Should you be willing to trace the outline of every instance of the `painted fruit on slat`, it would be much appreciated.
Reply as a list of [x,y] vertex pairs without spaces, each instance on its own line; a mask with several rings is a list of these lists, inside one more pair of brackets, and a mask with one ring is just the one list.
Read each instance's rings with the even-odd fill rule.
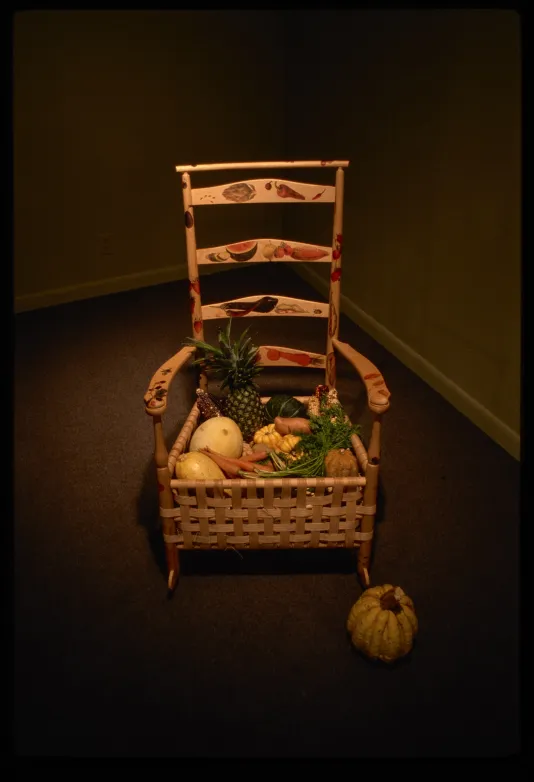
[[215,262],[225,262],[229,260],[230,256],[231,255],[227,252],[224,252],[220,253],[211,253],[207,256],[210,261]]
[[297,247],[292,250],[291,255],[293,259],[300,260],[318,260],[326,256],[328,254],[322,250],[318,248],[317,249],[300,247]]
[[256,195],[256,191],[254,186],[247,183],[236,183],[225,188],[222,195],[228,200],[238,203],[246,202],[252,200]]
[[230,245],[225,248],[233,260],[238,261],[247,261],[254,257],[256,253],[258,244],[254,241],[248,241]]

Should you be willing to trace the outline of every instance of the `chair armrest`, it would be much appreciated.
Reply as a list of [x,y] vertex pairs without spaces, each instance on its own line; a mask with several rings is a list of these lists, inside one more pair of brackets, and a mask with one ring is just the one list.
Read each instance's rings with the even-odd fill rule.
[[196,350],[195,346],[185,346],[161,366],[153,376],[151,380],[147,391],[144,396],[145,408],[146,413],[150,415],[160,415],[165,411],[167,402],[167,396],[170,385],[175,375],[189,359]]
[[390,393],[386,386],[385,382],[382,375],[374,365],[366,358],[355,350],[347,343],[341,342],[335,338],[331,340],[333,345],[341,355],[349,361],[360,376],[366,388],[369,408],[372,412],[380,414],[386,412],[389,408],[389,403]]

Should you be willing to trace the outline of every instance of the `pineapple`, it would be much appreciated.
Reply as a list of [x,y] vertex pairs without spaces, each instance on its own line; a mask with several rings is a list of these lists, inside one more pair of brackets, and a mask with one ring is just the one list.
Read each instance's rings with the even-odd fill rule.
[[222,378],[221,389],[228,389],[224,410],[225,415],[234,420],[239,427],[245,441],[251,440],[255,432],[262,426],[264,415],[264,407],[253,379],[263,368],[256,365],[257,347],[250,344],[250,337],[245,339],[248,329],[243,332],[238,340],[232,342],[230,338],[231,318],[229,318],[226,330],[218,329],[218,347],[193,338],[188,338],[187,342],[203,350],[205,354],[193,362],[212,372],[215,377]]

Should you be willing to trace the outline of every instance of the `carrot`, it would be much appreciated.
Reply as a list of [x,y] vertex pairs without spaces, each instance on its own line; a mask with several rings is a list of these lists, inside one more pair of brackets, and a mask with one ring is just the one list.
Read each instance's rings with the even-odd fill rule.
[[306,434],[310,433],[310,424],[308,419],[302,418],[282,418],[277,416],[274,422],[276,431],[282,435],[291,434],[306,433]]
[[272,472],[275,470],[271,462],[257,466],[263,472]]
[[268,473],[274,473],[275,469],[271,463],[266,464],[253,465],[254,472],[244,471],[241,473],[242,477],[256,479],[260,478],[264,478]]
[[247,455],[242,457],[241,461],[249,462],[253,463],[258,461],[262,461],[268,457],[268,453],[265,449],[264,451],[258,451]]
[[[246,470],[255,469],[255,466],[253,462],[248,460],[228,457],[224,456],[213,451],[208,447],[201,449],[208,455],[226,472],[226,468],[222,465],[223,461],[229,468],[233,468],[233,470],[237,475],[239,470]],[[267,458],[265,454],[263,458]]]
[[201,450],[217,464],[227,477],[240,477],[240,472],[242,468],[236,465],[226,458],[218,454],[211,452],[207,448]]

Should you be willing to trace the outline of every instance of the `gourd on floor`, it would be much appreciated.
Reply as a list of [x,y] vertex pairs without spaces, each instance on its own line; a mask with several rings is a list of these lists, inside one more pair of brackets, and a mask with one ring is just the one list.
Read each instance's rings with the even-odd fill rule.
[[418,631],[418,623],[413,602],[401,588],[388,584],[367,589],[352,607],[347,622],[347,629],[356,648],[371,659],[391,663],[407,654],[412,650],[414,639]]

